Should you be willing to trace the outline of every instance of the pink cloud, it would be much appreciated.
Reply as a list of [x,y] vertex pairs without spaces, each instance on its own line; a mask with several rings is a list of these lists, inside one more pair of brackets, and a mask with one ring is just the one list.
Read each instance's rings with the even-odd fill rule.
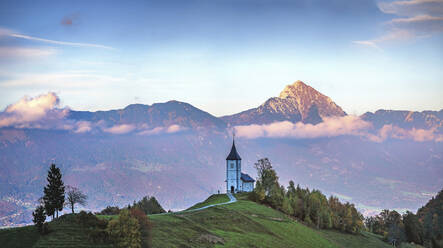
[[119,124],[121,125],[116,125],[109,128],[105,128],[103,131],[114,134],[124,134],[130,132],[135,129],[135,126],[130,124]]
[[376,142],[382,142],[389,138],[402,139],[408,139],[413,140],[418,142],[433,141],[439,142],[443,141],[443,135],[436,133],[436,129],[418,129],[414,128],[410,129],[406,129],[391,125],[385,125],[379,129],[376,135],[372,134],[366,134],[366,137],[370,140]]
[[92,129],[92,123],[88,121],[80,121],[76,123],[76,127],[74,132],[77,133],[81,133],[90,132]]
[[138,135],[153,135],[165,133],[176,133],[185,130],[185,128],[175,124],[172,125],[167,127],[158,127],[151,129],[145,130],[138,133]]
[[69,129],[69,124],[58,122],[65,117],[70,109],[66,108],[59,109],[59,97],[53,91],[46,94],[40,95],[34,98],[26,96],[24,97],[16,103],[9,105],[4,111],[0,113],[0,127],[5,127],[9,126],[21,128],[44,128],[47,123],[51,123],[62,129]]
[[240,126],[234,127],[238,136],[247,138],[268,137],[282,137],[305,138],[332,137],[342,135],[359,135],[362,130],[369,129],[373,125],[355,116],[343,116],[345,117],[328,118],[324,118],[324,121],[316,125],[310,124],[305,124],[301,122],[295,123],[295,124],[288,121],[276,122],[266,125],[258,125]]
[[315,125],[311,124],[305,124],[301,122],[293,123],[288,121],[276,122],[264,125],[256,125],[238,126],[234,127],[237,135],[240,137],[251,139],[263,137],[276,138],[309,138],[332,137],[344,135],[348,135],[359,136],[374,142],[382,142],[389,138],[400,139],[409,139],[419,142],[430,141],[443,142],[443,135],[436,133],[435,129],[404,129],[396,126],[386,125],[378,130],[374,130],[372,124],[356,116],[343,116],[345,117],[324,118],[324,121]]

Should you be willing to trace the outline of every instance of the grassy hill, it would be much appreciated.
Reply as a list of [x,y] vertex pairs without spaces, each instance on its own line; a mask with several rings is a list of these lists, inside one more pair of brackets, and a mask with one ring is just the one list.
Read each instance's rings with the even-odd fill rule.
[[[235,203],[213,207],[199,211],[167,214],[150,216],[153,226],[153,247],[296,247],[376,247],[390,247],[389,245],[381,241],[379,237],[372,234],[366,233],[359,235],[351,235],[328,230],[317,230],[304,225],[278,211],[256,203],[246,200],[244,195],[237,195],[239,200]],[[98,246],[88,242],[87,235],[78,224],[69,222],[69,217],[62,220],[58,220],[50,223],[50,228],[54,231],[45,236],[38,236],[33,227],[26,227],[0,230],[0,242],[3,247],[111,247],[106,245]],[[227,195],[214,195],[190,208],[193,209],[211,204],[228,201]],[[106,219],[110,216],[101,216]]]

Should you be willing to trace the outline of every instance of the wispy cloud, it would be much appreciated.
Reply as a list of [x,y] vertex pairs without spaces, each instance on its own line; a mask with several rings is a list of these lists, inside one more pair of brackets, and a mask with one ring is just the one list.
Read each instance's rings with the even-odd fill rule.
[[67,72],[53,73],[29,74],[20,75],[14,74],[8,74],[9,80],[0,81],[0,86],[5,88],[24,87],[39,87],[55,89],[65,88],[79,88],[83,89],[92,88],[99,86],[103,86],[124,81],[124,79],[106,75],[103,75],[97,72],[85,71],[65,71]]
[[54,54],[58,51],[52,48],[35,48],[13,47],[0,47],[0,57],[5,58],[37,58],[49,56]]
[[99,44],[89,43],[72,42],[55,40],[38,37],[17,33],[7,29],[1,28],[0,29],[0,37],[3,36],[29,40],[35,41],[52,44],[69,46],[80,47],[88,47],[95,48],[108,49],[113,50],[114,48],[112,47]]
[[353,41],[353,43],[374,48],[381,50],[380,45],[388,42],[399,41],[403,41],[421,37],[429,37],[436,33],[443,32],[443,0],[406,0],[404,1],[397,1],[387,2],[385,1],[378,3],[379,10],[386,14],[394,15],[395,17],[384,23],[385,34],[380,37],[368,40],[361,40]]

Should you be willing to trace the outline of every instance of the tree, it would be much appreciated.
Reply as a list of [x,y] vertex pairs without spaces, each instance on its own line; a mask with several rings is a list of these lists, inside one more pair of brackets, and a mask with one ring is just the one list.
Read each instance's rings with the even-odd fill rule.
[[43,198],[45,210],[48,216],[52,214],[52,218],[54,218],[55,213],[58,219],[58,212],[64,209],[63,208],[65,197],[65,188],[62,179],[62,175],[59,168],[57,168],[55,164],[51,164],[48,174],[47,178],[48,184],[44,188],[44,194]]
[[67,188],[66,197],[66,202],[71,208],[73,214],[74,212],[74,210],[75,204],[79,204],[83,206],[87,205],[86,204],[87,196],[81,192],[78,188],[71,186],[68,185],[66,188]]
[[[164,213],[166,212],[159,203],[155,197],[151,197],[145,196],[143,199],[136,203],[134,201],[133,207],[136,207],[145,212],[145,214],[153,214]],[[128,209],[130,208],[128,205]]]
[[108,223],[107,231],[109,235],[116,247],[127,248],[141,248],[141,236],[139,228],[139,223],[137,219],[131,216],[130,211],[126,209],[121,211],[117,219],[113,219]]
[[423,244],[423,228],[416,215],[411,212],[407,211],[403,216],[403,221],[406,235],[408,243],[409,242],[413,242],[417,244]]
[[41,205],[40,204],[32,214],[33,216],[33,221],[35,225],[40,233],[43,233],[43,226],[46,219],[45,210],[45,208]]
[[142,248],[147,248],[151,247],[151,242],[152,236],[151,232],[152,226],[148,218],[148,217],[143,211],[136,207],[131,207],[130,212],[131,216],[137,219],[141,236],[141,244]]

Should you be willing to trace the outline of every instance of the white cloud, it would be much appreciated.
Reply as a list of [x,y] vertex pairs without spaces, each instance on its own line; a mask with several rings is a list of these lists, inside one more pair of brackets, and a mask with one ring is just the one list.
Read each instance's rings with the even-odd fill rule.
[[135,126],[130,124],[119,124],[121,125],[116,125],[109,128],[105,128],[103,131],[114,134],[123,134],[128,133],[134,130],[135,128]]
[[325,118],[324,121],[315,125],[311,124],[306,124],[299,122],[294,124],[288,121],[276,122],[264,125],[256,125],[238,126],[234,127],[237,135],[240,137],[251,139],[263,137],[274,138],[294,138],[301,139],[310,138],[333,137],[345,135],[359,136],[374,142],[382,142],[389,138],[400,139],[410,139],[418,142],[431,141],[443,142],[443,135],[436,133],[434,129],[427,130],[423,129],[413,129],[409,130],[390,125],[386,125],[379,130],[373,130],[372,124],[363,120],[356,116],[344,116],[346,117]]
[[154,135],[166,133],[176,133],[185,130],[185,128],[175,124],[174,124],[167,127],[156,127],[152,129],[144,130],[138,133],[138,135],[144,135],[148,136],[150,135]]
[[78,133],[83,133],[90,132],[92,130],[93,126],[91,122],[87,121],[78,121],[76,124],[75,131],[73,132]]
[[60,128],[65,129],[70,127],[68,125],[58,122],[65,117],[69,110],[70,109],[64,108],[62,109],[58,108],[60,100],[56,94],[52,92],[46,94],[40,95],[34,98],[26,96],[24,97],[16,103],[9,105],[4,111],[0,113],[0,127],[6,127],[10,126],[22,128],[50,128],[45,125],[51,123],[55,124]]
[[443,135],[437,133],[435,129],[415,129],[417,128],[409,129],[405,129],[391,125],[385,125],[379,129],[376,135],[370,134],[369,133],[365,135],[369,140],[376,142],[382,142],[389,138],[400,139],[408,139],[413,140],[419,142],[431,141],[442,142],[443,140]]
[[349,116],[330,118],[324,118],[324,121],[315,125],[311,124],[305,124],[301,122],[293,123],[288,121],[276,122],[266,125],[262,125],[236,126],[235,128],[236,132],[239,137],[253,138],[262,137],[282,137],[305,138],[332,137],[342,135],[360,135],[361,130],[365,130],[371,127],[370,123],[363,120],[356,116]]

